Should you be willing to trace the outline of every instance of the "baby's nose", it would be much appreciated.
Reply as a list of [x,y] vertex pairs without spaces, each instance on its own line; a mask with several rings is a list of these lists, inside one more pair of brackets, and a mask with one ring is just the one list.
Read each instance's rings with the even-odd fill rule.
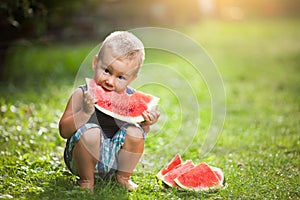
[[115,80],[113,76],[111,76],[106,79],[106,84],[111,85],[109,86],[114,86],[114,84]]

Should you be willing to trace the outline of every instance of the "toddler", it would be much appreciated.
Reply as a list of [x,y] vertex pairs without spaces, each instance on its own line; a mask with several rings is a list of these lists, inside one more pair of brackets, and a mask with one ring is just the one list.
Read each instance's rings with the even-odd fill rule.
[[[143,153],[146,134],[150,130],[150,126],[157,122],[160,115],[157,110],[147,111],[143,112],[144,121],[138,124],[134,124],[121,121],[107,115],[96,109],[94,105],[97,100],[93,95],[88,92],[86,86],[80,86],[74,91],[69,100],[59,123],[59,127],[60,135],[67,140],[64,156],[65,162],[70,171],[80,178],[79,183],[82,188],[92,189],[94,185],[94,179],[97,175],[104,179],[114,174],[118,183],[129,190],[133,190],[138,186],[129,178]],[[126,31],[117,31],[112,33],[105,39],[93,61],[94,81],[106,91],[113,91],[119,93],[126,92],[130,95],[136,91],[132,88],[128,86],[137,78],[139,69],[144,60],[144,47],[141,41],[134,35]]]

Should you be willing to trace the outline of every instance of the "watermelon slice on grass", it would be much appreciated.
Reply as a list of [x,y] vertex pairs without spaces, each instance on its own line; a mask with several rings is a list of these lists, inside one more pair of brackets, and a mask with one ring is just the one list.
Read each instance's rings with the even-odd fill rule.
[[184,162],[183,163],[179,154],[177,154],[168,165],[167,167],[160,170],[160,172],[156,175],[158,179],[165,183],[168,186],[180,188],[188,190],[197,191],[210,191],[218,189],[224,188],[224,174],[220,168],[210,166],[206,163],[201,163],[195,166],[191,160]]
[[189,171],[180,175],[176,178],[173,180],[182,188],[188,190],[200,191],[211,190],[217,189],[223,187],[222,182],[220,182],[220,179],[207,163],[201,163]]
[[95,104],[95,107],[102,112],[108,115],[125,122],[135,123],[144,121],[142,114],[146,110],[150,111],[156,108],[159,100],[159,98],[155,96],[138,91],[136,91],[132,94],[127,94],[126,92],[122,93],[118,93],[113,91],[108,91],[104,90],[101,86],[97,85],[93,79],[86,78],[87,89],[94,95],[97,100],[97,104]]

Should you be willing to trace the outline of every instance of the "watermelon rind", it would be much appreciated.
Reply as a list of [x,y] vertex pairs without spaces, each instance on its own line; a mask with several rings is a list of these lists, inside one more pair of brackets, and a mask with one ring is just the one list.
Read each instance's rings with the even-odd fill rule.
[[182,162],[182,160],[180,154],[176,154],[173,158],[168,164],[167,167],[163,168],[157,173],[156,177],[161,180],[162,180],[164,175],[168,172],[175,168],[177,166],[181,164]]
[[216,174],[220,181],[220,184],[223,184],[224,182],[224,176],[223,171],[219,168],[212,166],[210,166],[210,167],[215,174]]
[[[116,119],[127,122],[132,123],[138,123],[144,121],[144,119],[142,115],[136,116],[135,117],[131,116],[124,116],[111,111],[103,108],[96,104],[95,105],[96,109],[97,109],[102,112]],[[148,94],[146,95],[151,96],[152,99],[151,100],[147,105],[148,109],[147,110],[149,111],[155,109],[160,99],[158,97]],[[88,86],[90,81],[94,79],[86,78],[85,80],[87,84],[87,88]],[[135,91],[145,95],[146,93],[141,92],[139,91]],[[89,91],[89,88],[88,89]]]
[[[224,188],[224,186],[218,177],[213,170],[213,169],[217,169],[213,167],[214,168],[211,168],[212,171],[215,176],[219,181],[219,183],[213,186],[209,186],[205,187],[202,186],[196,187],[187,186],[181,183],[179,179],[180,176],[183,176],[189,173],[191,172],[189,171],[187,172],[182,174],[176,178],[174,180],[175,183],[181,188],[186,190],[199,192],[202,191],[213,191],[218,190]],[[195,166],[195,169],[197,166],[199,165]],[[204,164],[208,165],[205,163],[204,163]],[[203,164],[202,162],[201,164]]]

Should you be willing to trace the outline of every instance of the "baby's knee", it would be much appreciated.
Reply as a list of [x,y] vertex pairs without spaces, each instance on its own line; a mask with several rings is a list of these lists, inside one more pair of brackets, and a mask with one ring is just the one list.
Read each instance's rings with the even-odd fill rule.
[[89,146],[93,146],[97,145],[97,147],[100,143],[100,136],[101,132],[99,128],[90,128],[92,129],[88,129],[81,137],[81,140],[84,144]]
[[144,132],[141,128],[134,126],[129,126],[126,131],[126,135],[129,136],[131,137],[129,138],[133,138],[137,140],[144,140]]

